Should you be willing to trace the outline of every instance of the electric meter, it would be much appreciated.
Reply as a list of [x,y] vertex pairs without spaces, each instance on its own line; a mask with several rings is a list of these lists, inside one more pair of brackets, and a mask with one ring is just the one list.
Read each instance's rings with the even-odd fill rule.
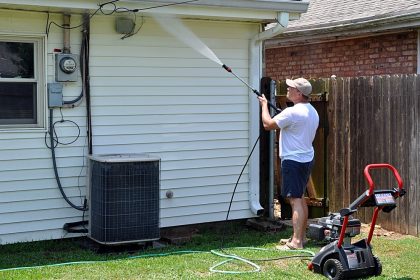
[[74,82],[78,81],[78,64],[79,56],[74,54],[60,53],[61,54],[56,54],[55,61],[56,59],[55,67],[56,77],[56,81],[59,82]]
[[64,57],[60,60],[59,64],[62,71],[68,74],[73,73],[76,69],[76,61],[71,57]]

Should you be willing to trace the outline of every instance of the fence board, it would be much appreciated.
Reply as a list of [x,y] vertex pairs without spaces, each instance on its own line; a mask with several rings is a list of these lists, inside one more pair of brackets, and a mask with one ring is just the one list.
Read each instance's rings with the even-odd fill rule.
[[[419,164],[411,164],[418,162],[420,158],[419,159],[420,146],[417,140],[419,135],[419,127],[418,123],[419,117],[419,104],[420,84],[418,81],[420,80],[420,76],[408,76],[408,85],[407,92],[414,92],[414,93],[409,100],[408,106],[412,108],[408,113],[411,124],[409,128],[410,141],[409,154],[409,174],[405,184],[406,184],[408,204],[407,210],[408,224],[408,234],[414,235],[419,232],[419,213],[415,210],[419,208],[419,192],[416,187],[419,181]],[[412,104],[412,107],[409,105]]]
[[[392,127],[390,115],[391,115],[390,100],[392,93],[390,86],[390,81],[389,76],[378,76],[373,79],[377,80],[377,84],[376,89],[379,95],[382,96],[378,107],[384,108],[380,123],[383,130],[381,148],[382,148],[382,157],[378,161],[386,163],[391,163],[391,156],[393,152],[391,148],[391,135],[392,133],[390,128]],[[381,225],[389,229],[392,227],[391,214],[387,213],[381,213],[378,220]],[[389,171],[380,174],[385,178],[381,181],[381,188],[385,189],[389,188],[392,181]]]
[[344,180],[344,186],[345,190],[343,193],[343,201],[345,205],[349,205],[351,202],[351,194],[354,190],[354,186],[351,180],[351,162],[350,153],[351,149],[350,136],[350,121],[352,117],[350,110],[352,99],[353,99],[351,82],[350,87],[346,86],[344,87],[345,89],[343,96],[343,102],[342,107],[343,113],[343,117],[340,121],[343,126],[343,134],[342,136],[343,148]]
[[[357,135],[360,135],[361,131],[358,127],[358,123],[361,121],[358,112],[359,111],[358,106],[359,102],[358,101],[359,95],[352,88],[352,92],[349,93],[350,99],[348,114],[350,120],[348,130],[349,128],[348,139],[349,147],[349,151],[347,155],[347,161],[349,166],[348,175],[348,183],[350,187],[349,194],[349,199],[348,204],[355,200],[359,195],[360,181],[358,177],[355,177],[352,171],[358,168],[359,164],[358,159],[359,159],[360,151],[358,146]],[[350,135],[354,135],[357,137],[350,137]],[[358,85],[355,85],[350,87],[353,88]],[[353,159],[351,155],[356,155]]]
[[[362,181],[358,190],[359,195],[368,188],[368,186],[363,174],[364,167],[368,164],[373,163],[370,159],[376,145],[376,138],[372,138],[372,133],[374,132],[373,109],[372,111],[373,103],[372,101],[373,97],[373,87],[369,87],[366,83],[362,83],[362,78],[358,78],[360,83],[357,89],[357,93],[359,96],[363,96],[364,102],[364,109],[360,112],[364,117],[365,121],[361,124],[363,133],[360,138],[356,140],[360,142],[363,153],[361,159],[360,165],[356,171],[355,169],[355,173]],[[369,208],[363,208],[363,211],[361,208],[361,219],[367,222],[371,220],[371,211],[369,211]]]
[[[362,94],[365,93],[358,88],[362,85],[360,83],[359,85],[352,94],[355,96],[355,100],[356,108],[353,114],[357,115],[358,121],[353,125],[357,126],[352,130],[358,132],[352,137],[356,147],[357,153],[351,155],[352,159],[354,163],[352,170],[352,175],[354,178],[354,184],[357,188],[354,190],[355,196],[361,196],[361,190],[365,188],[365,181],[363,175],[361,171],[364,166],[364,161],[366,151],[364,149],[364,142],[360,141],[361,137],[367,133],[365,124],[368,120],[366,119],[366,115],[361,113],[366,111],[366,95]],[[360,210],[357,216],[359,219],[363,220],[365,215],[365,209],[360,209]]]
[[[395,119],[393,134],[393,139],[394,153],[391,154],[394,165],[398,170],[403,179],[404,177],[404,167],[402,162],[404,155],[402,149],[402,145],[403,145],[401,137],[403,130],[404,125],[403,118],[402,114],[406,114],[403,110],[404,102],[403,103],[402,93],[399,88],[398,80],[397,82],[394,77],[391,77],[391,86],[395,100],[393,104],[394,113],[392,117]],[[398,221],[398,219],[403,219],[403,215],[400,214],[401,207],[401,203],[402,199],[398,199],[397,204],[397,208],[391,212],[392,229],[396,231],[401,232],[401,225]]]
[[332,120],[331,130],[336,131],[334,139],[333,147],[334,161],[332,173],[333,180],[333,184],[329,185],[331,186],[330,204],[333,209],[339,210],[343,206],[339,204],[343,199],[342,195],[343,191],[342,191],[345,187],[343,177],[343,171],[345,167],[343,163],[343,155],[342,151],[343,141],[343,129],[341,125],[341,121],[343,118],[342,110],[343,112],[343,102],[342,97],[344,94],[344,88],[343,90],[344,83],[342,79],[336,81],[335,91],[332,97],[332,103],[334,107],[334,114]]
[[[409,170],[410,164],[409,160],[410,152],[410,143],[411,141],[410,134],[411,136],[410,129],[413,125],[411,121],[410,114],[410,104],[412,104],[412,97],[413,95],[410,89],[408,77],[407,75],[402,75],[400,79],[401,91],[401,95],[403,106],[401,113],[403,116],[403,129],[400,137],[402,137],[401,141],[403,142],[402,148],[402,160],[401,164],[406,188],[410,187],[409,175],[410,176]],[[400,225],[399,232],[406,234],[408,233],[409,218],[408,215],[409,204],[409,200],[408,196],[405,196],[400,199],[399,212],[397,219],[402,219],[395,222]]]
[[[418,164],[419,161],[420,145],[419,141],[415,141],[415,149],[411,151],[417,154],[417,161],[415,162],[417,179],[414,183],[412,189],[410,188],[413,192],[409,193],[409,197],[415,198],[416,203],[415,208],[410,206],[410,217],[414,212],[417,217],[416,220],[414,217],[413,221],[417,225],[412,224],[412,229],[416,230],[416,234],[413,234],[419,236],[420,230],[420,215],[419,211],[420,207],[420,191],[418,187],[420,186],[419,181],[420,183],[420,164]],[[420,126],[418,121],[420,116],[420,75],[417,75],[415,81],[415,85],[416,107],[415,105],[416,113],[416,119],[415,117],[416,123],[416,135],[415,139],[420,139]]]
[[[330,164],[330,159],[333,157],[331,156],[336,154],[336,137],[330,137],[330,135],[327,139],[327,148],[328,146],[327,155],[327,174],[329,174],[328,179],[326,177],[327,183],[328,201],[328,205],[330,209],[336,209],[338,208],[334,203],[333,197],[335,197],[336,182],[335,171],[335,164]],[[337,94],[337,79],[330,79],[328,82],[330,91],[329,102],[332,106],[329,105],[329,108],[336,107],[334,106]],[[328,123],[329,129],[329,136],[331,132],[336,130],[336,114],[335,110],[328,109],[327,111],[329,124]]]

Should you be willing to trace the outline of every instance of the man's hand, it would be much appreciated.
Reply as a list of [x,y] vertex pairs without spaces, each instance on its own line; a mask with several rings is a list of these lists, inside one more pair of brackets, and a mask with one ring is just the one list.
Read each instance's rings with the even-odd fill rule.
[[266,97],[265,97],[263,93],[261,96],[257,96],[258,99],[261,106],[262,107],[266,107],[268,102],[267,101]]
[[264,95],[260,95],[262,96],[258,96],[259,101],[262,108],[261,113],[262,122],[265,130],[274,130],[280,128],[276,125],[278,124],[271,118],[268,108],[268,102]]

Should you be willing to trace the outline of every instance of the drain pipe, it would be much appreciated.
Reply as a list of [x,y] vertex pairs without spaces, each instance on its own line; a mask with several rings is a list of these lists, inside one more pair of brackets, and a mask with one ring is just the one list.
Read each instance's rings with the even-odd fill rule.
[[[250,40],[249,49],[250,54],[249,71],[249,80],[253,88],[258,88],[259,79],[262,75],[262,42],[267,39],[269,39],[285,31],[289,21],[289,13],[285,12],[280,12],[277,16],[278,24],[274,27],[258,34]],[[250,160],[250,179],[249,202],[252,213],[259,216],[263,214],[264,210],[261,205],[259,199],[260,184],[259,179],[259,150],[255,149],[255,155]],[[250,144],[252,147],[253,141],[259,137],[259,122],[254,121],[260,119],[260,114],[259,103],[255,101],[255,95],[249,95],[251,99],[249,103],[250,119]],[[274,168],[271,161],[269,168],[269,192],[270,196],[269,207],[269,214],[270,218],[274,218],[274,200],[273,196],[274,192]],[[270,133],[269,143],[274,143],[275,133]],[[270,155],[274,155],[274,144],[270,144],[269,151]]]

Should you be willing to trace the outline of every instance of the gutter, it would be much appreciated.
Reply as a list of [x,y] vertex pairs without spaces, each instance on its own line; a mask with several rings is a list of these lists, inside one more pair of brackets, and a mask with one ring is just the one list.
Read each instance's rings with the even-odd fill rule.
[[[288,0],[227,0],[202,0],[198,1],[193,1],[184,4],[194,6],[203,6],[221,8],[250,9],[269,10],[269,11],[282,9],[282,11],[299,13],[303,13],[307,11],[309,4],[310,0],[296,0],[292,1]],[[140,2],[149,3],[174,4],[179,3],[184,1],[176,0],[124,0],[121,2]]]
[[409,14],[384,17],[379,18],[377,17],[364,18],[357,21],[353,20],[344,21],[333,24],[326,24],[315,26],[290,27],[287,32],[285,32],[276,38],[274,38],[265,44],[266,49],[281,46],[293,45],[297,43],[315,43],[329,39],[331,40],[344,39],[351,37],[390,32],[396,32],[403,29],[416,29],[420,27],[420,11],[416,11]]
[[[262,74],[262,43],[264,40],[272,38],[284,32],[289,22],[289,13],[285,12],[281,12],[277,14],[278,23],[275,27],[259,33],[250,40],[249,47],[250,56],[249,67],[249,77],[250,85],[254,88],[259,88],[254,85],[259,85],[259,79]],[[259,175],[259,150],[255,150],[255,154],[250,160],[250,184],[249,197],[250,209],[252,213],[259,216],[263,214],[264,210],[261,205],[259,200],[260,198],[259,192],[260,188]],[[254,94],[250,94],[249,108],[250,114],[250,147],[252,146],[254,141],[259,137],[259,121],[254,121],[260,119],[260,115],[259,104],[256,102]],[[269,214],[271,219],[274,215],[274,200],[273,196],[274,192],[274,169],[273,162],[270,162],[269,181]],[[270,143],[274,143],[275,132],[271,130],[270,137]],[[274,145],[270,145],[270,154],[274,156]]]

